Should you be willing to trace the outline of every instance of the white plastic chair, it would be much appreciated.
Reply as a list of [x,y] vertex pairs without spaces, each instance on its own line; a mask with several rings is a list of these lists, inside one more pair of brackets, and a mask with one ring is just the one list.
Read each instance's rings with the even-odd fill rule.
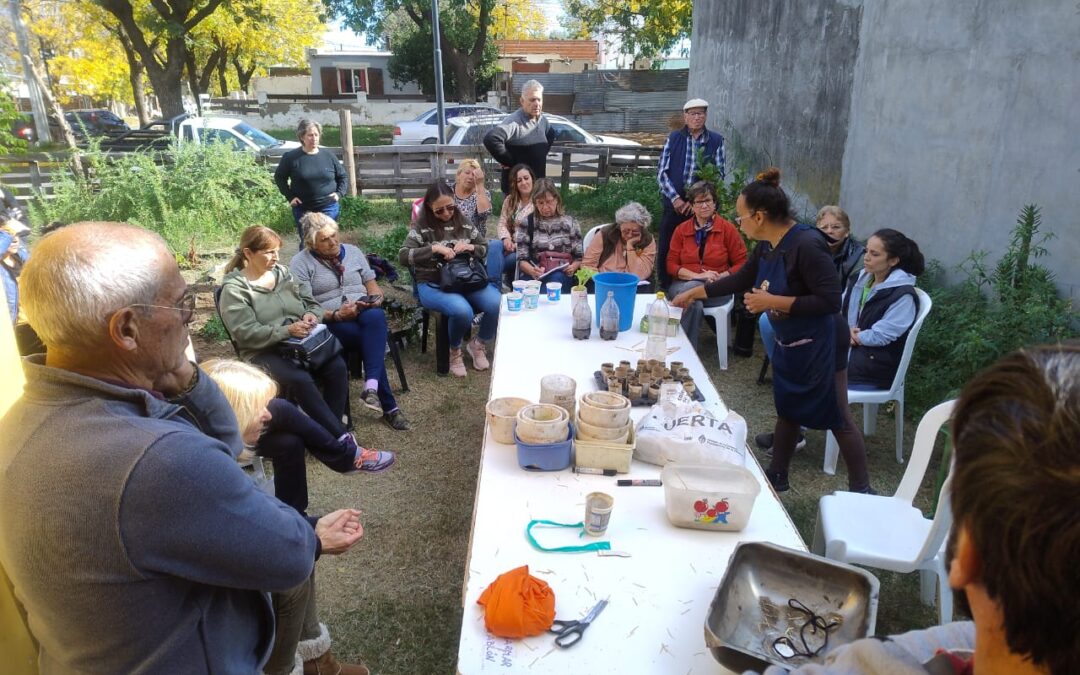
[[583,252],[587,250],[592,240],[599,232],[603,228],[610,224],[602,224],[593,227],[584,235],[582,244]]
[[720,370],[728,370],[728,358],[730,315],[734,305],[734,295],[729,301],[721,305],[703,308],[703,315],[714,318],[719,364]]
[[[904,392],[906,376],[918,334],[933,304],[929,295],[921,289],[915,288],[915,292],[918,298],[919,308],[916,318],[908,335],[898,369],[891,386],[888,390],[848,390],[848,398],[849,404],[863,403],[863,431],[866,436],[873,435],[876,429],[876,418],[879,404],[896,401],[895,410],[896,458],[898,463],[903,463],[904,399]],[[831,432],[826,432],[826,444],[823,471],[830,475],[835,474],[839,449],[835,438]]]
[[820,498],[812,551],[833,560],[880,568],[902,573],[920,572],[921,597],[924,604],[934,605],[934,574],[940,591],[939,620],[943,625],[952,619],[952,599],[945,562],[945,542],[952,520],[949,499],[951,472],[942,487],[933,520],[928,520],[912,504],[926,471],[938,431],[947,422],[953,411],[954,401],[947,401],[936,406],[925,414],[918,426],[909,465],[895,494],[891,497],[840,492]]

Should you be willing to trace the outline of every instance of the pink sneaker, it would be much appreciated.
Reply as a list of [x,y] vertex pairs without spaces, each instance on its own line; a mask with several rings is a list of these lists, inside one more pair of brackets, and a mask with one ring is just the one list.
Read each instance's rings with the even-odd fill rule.
[[461,348],[455,349],[451,348],[449,351],[449,373],[456,377],[465,377],[467,373],[463,360],[462,350]]
[[479,371],[486,370],[491,366],[486,356],[485,345],[479,338],[474,338],[465,345],[465,349],[469,354],[473,362],[474,368]]

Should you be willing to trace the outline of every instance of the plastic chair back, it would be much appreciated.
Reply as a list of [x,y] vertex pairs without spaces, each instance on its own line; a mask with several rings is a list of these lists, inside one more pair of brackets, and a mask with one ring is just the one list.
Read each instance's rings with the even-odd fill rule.
[[[918,556],[919,560],[932,560],[940,552],[952,525],[952,515],[950,502],[951,486],[951,466],[950,474],[942,486],[930,531],[928,532],[926,540]],[[941,592],[948,592],[944,587]]]
[[894,497],[912,503],[924,478],[938,432],[949,421],[955,404],[955,400],[949,400],[933,407],[923,416],[918,425],[908,466],[898,487]]
[[598,235],[600,230],[610,224],[603,224],[592,227],[584,236],[582,244],[583,250],[587,250],[593,238]]

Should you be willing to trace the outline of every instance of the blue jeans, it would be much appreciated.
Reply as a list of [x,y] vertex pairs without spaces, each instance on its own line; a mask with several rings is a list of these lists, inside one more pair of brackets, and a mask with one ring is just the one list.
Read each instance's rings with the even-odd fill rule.
[[550,274],[543,279],[543,283],[561,283],[562,287],[562,292],[565,294],[569,294],[572,288],[576,283],[575,277],[568,275],[560,269]]
[[514,279],[517,266],[517,256],[516,251],[506,253],[501,240],[496,239],[488,241],[488,250],[486,263],[489,279],[497,285],[503,283],[510,285]]
[[453,349],[460,348],[463,337],[471,325],[475,314],[480,312],[484,314],[479,326],[478,337],[486,341],[495,338],[501,302],[501,293],[490,284],[485,285],[482,289],[465,294],[445,292],[428,283],[419,283],[417,288],[421,305],[428,309],[445,315],[448,319],[449,346]]
[[342,344],[346,352],[355,352],[360,354],[366,379],[378,380],[378,396],[384,412],[390,412],[398,407],[391,390],[385,365],[385,354],[388,330],[385,313],[382,308],[372,308],[361,311],[354,320],[339,321],[327,323],[328,328]]
[[[299,238],[299,249],[304,250],[304,234],[303,229],[300,223],[301,218],[307,213],[313,210],[301,205],[292,207],[292,212],[297,229]],[[324,213],[336,221],[340,212],[340,201],[335,201],[320,209],[314,210],[317,212]]]

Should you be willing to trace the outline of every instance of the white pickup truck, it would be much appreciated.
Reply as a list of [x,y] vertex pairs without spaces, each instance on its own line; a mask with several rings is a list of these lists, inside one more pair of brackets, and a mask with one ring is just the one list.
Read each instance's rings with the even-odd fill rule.
[[265,157],[275,157],[300,146],[299,142],[278,140],[238,118],[222,116],[199,117],[183,114],[168,120],[157,120],[141,128],[110,136],[102,142],[102,148],[117,149],[163,148],[176,139],[183,143],[205,144],[215,142],[225,143],[238,150],[249,152]]

